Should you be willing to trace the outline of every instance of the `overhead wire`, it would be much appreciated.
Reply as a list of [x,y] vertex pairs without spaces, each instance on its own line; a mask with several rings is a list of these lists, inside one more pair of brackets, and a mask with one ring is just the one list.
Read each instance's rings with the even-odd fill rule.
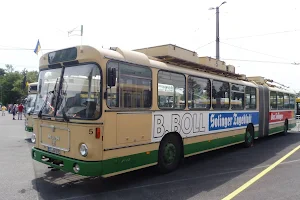
[[[4,45],[0,45],[0,50],[35,50],[33,48],[29,48],[19,47],[8,46]],[[41,50],[56,50],[54,49],[44,49],[44,48]],[[4,48],[1,48],[2,47]]]
[[300,63],[284,62],[269,61],[257,60],[241,59],[232,59],[222,58],[222,60],[238,61],[247,62],[256,62],[265,63],[280,64],[285,64],[296,65],[300,65]]
[[246,36],[234,37],[221,39],[223,40],[227,40],[242,39],[246,38],[259,37],[272,35],[279,34],[288,33],[292,32],[296,32],[300,31],[300,29],[293,29],[295,30],[290,30],[282,31],[267,33],[262,34],[250,35]]
[[194,50],[194,51],[198,51],[197,50],[206,46],[216,41],[212,41],[208,43],[199,47]]
[[268,54],[252,50],[242,47],[234,45],[233,45],[223,42],[220,41],[220,43],[222,43],[226,45],[241,49],[247,51],[259,54],[264,55],[275,58],[284,60],[288,60],[291,61],[291,59],[289,59],[281,57]]

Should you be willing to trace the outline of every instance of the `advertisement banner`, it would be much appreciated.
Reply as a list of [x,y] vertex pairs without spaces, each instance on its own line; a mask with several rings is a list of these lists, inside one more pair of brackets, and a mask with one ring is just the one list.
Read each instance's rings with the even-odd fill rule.
[[253,125],[258,125],[259,121],[259,113],[257,112],[233,112],[231,113],[210,113],[209,116],[209,131],[219,130],[233,128],[242,127],[246,127],[249,123],[253,123]]
[[269,112],[269,121],[270,123],[275,122],[282,122],[286,120],[284,119],[290,119],[294,117],[294,111],[276,111],[274,112]]

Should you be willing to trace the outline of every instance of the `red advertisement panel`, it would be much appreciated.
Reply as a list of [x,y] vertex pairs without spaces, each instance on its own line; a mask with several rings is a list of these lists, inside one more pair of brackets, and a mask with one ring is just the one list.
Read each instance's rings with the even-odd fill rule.
[[284,121],[286,119],[290,119],[294,117],[294,111],[275,111],[273,112],[269,112],[269,120],[270,124],[272,122],[277,122]]

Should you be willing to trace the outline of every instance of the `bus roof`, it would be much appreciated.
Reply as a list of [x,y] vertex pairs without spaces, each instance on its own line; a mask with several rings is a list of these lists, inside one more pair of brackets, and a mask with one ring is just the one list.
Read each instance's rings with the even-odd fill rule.
[[[82,46],[77,46],[44,54],[40,59],[40,69],[45,69],[51,66],[57,65],[62,66],[62,64],[69,62],[73,62],[76,60],[79,62],[94,61],[103,62],[103,58],[124,61],[130,63],[142,65],[165,70],[208,78],[238,84],[242,84],[247,86],[258,87],[258,85],[263,85],[268,87],[273,91],[289,93],[296,93],[288,88],[261,82],[254,79],[248,78],[242,74],[237,74],[231,71],[226,71],[224,67],[226,62],[216,60],[208,57],[198,57],[196,52],[193,52],[183,48],[172,45],[164,45],[134,50],[125,50],[117,47],[106,49],[101,48],[97,49],[93,47],[84,45]],[[208,62],[218,62],[223,68],[218,68],[208,64],[204,64]],[[68,52],[69,51],[71,55],[77,53],[74,57],[70,56],[65,56],[65,60],[61,60]]]
[[34,83],[30,83],[27,85],[32,86],[38,85],[38,82],[32,82]]

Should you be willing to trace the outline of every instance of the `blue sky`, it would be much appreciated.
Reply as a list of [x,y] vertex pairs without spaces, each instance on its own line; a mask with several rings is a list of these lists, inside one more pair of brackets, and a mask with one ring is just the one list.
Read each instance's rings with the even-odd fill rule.
[[[0,67],[4,67],[4,64],[13,64],[17,70],[21,70],[25,67],[29,70],[38,70],[38,64],[41,53],[37,55],[31,50],[11,50],[11,47],[34,49],[39,38],[42,48],[42,53],[46,53],[48,49],[58,49],[80,44],[81,40],[78,36],[68,37],[68,31],[83,24],[84,28],[83,44],[100,47],[108,48],[112,46],[129,49],[134,49],[170,43],[192,50],[196,50],[199,56],[215,56],[215,11],[207,8],[220,5],[223,1],[214,0],[206,1],[198,1],[194,0],[186,1],[168,0],[136,1],[130,0],[124,1],[120,0],[98,1],[85,0],[61,1],[56,0],[48,1],[1,1],[2,9],[0,13],[1,21],[0,46]],[[277,1],[266,0],[262,1],[254,0],[250,1],[228,0],[220,9],[220,56],[226,63],[236,66],[236,72],[250,76],[263,76],[292,87],[296,91],[300,90],[300,84],[298,84],[298,74],[300,74],[300,66],[288,64],[294,62],[300,62],[299,52],[300,40],[298,36],[300,32],[300,25],[298,21],[300,14],[299,10],[300,2],[295,0]],[[252,61],[267,61],[280,63],[256,62]],[[250,60],[250,62],[240,61],[241,60]]]

